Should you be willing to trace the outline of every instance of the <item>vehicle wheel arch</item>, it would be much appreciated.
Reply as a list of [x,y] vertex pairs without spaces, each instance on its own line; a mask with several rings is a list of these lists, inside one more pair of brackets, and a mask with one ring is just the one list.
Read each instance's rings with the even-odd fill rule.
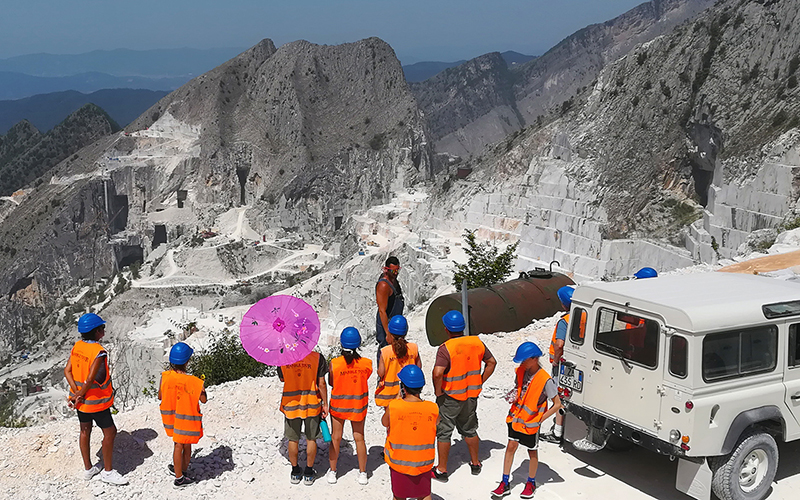
[[752,427],[760,427],[774,435],[777,428],[780,428],[780,436],[776,436],[782,441],[785,434],[786,427],[784,418],[779,408],[773,404],[744,411],[735,417],[729,428],[719,454],[724,455],[730,454],[734,449],[739,441],[740,437]]

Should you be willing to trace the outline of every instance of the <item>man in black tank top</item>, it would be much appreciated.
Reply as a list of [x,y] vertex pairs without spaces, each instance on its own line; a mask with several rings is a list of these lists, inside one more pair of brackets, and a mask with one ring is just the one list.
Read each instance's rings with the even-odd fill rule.
[[404,300],[401,287],[397,278],[401,268],[398,258],[391,255],[386,261],[383,273],[376,285],[376,302],[378,306],[378,310],[376,316],[376,339],[378,343],[378,357],[380,357],[380,352],[381,348],[388,345],[387,339],[388,325],[389,319],[394,316],[403,314],[404,308]]

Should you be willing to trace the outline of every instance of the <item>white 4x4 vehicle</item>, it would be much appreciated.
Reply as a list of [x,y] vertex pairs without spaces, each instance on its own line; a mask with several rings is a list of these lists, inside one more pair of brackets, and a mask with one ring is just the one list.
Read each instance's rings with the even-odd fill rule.
[[[800,437],[800,284],[765,277],[715,272],[711,273],[581,285],[575,290],[559,380],[567,410],[588,425],[590,435],[572,445],[587,451],[596,451],[612,440],[624,440],[679,459],[675,488],[697,499],[709,500],[712,490],[721,500],[764,499],[775,477],[779,459],[776,440],[791,441]],[[585,332],[581,327],[581,315],[585,315]]]

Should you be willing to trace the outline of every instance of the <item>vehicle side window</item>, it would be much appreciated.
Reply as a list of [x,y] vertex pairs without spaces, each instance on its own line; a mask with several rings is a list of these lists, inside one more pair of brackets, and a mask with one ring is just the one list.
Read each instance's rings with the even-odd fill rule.
[[702,366],[703,378],[706,382],[740,377],[774,370],[777,363],[777,328],[774,324],[761,327],[706,335],[703,341],[703,359]]
[[658,363],[659,326],[657,322],[630,314],[605,308],[601,308],[599,312],[595,349],[616,357],[623,357],[632,362],[650,368],[656,368]]
[[685,378],[687,374],[687,347],[688,343],[685,337],[677,335],[673,335],[670,342],[669,372],[673,375],[680,378]]
[[794,324],[789,326],[789,349],[788,366],[793,367],[800,366],[800,335],[798,335],[798,329],[800,329],[800,324]]
[[570,317],[571,324],[569,333],[570,341],[575,344],[581,345],[584,343],[587,314],[584,309],[576,307],[573,310]]

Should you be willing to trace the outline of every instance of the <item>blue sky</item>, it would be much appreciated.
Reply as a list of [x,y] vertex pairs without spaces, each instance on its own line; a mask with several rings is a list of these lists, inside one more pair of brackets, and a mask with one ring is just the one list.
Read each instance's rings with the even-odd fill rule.
[[131,49],[249,47],[263,38],[271,38],[277,46],[300,38],[322,44],[338,44],[376,35],[390,43],[404,64],[427,60],[447,61],[471,58],[486,52],[512,50],[537,56],[571,33],[587,25],[608,20],[639,4],[642,0],[295,0],[288,1],[254,0],[18,0],[3,2],[0,18],[0,58],[33,53],[79,53],[99,49],[127,48]]

